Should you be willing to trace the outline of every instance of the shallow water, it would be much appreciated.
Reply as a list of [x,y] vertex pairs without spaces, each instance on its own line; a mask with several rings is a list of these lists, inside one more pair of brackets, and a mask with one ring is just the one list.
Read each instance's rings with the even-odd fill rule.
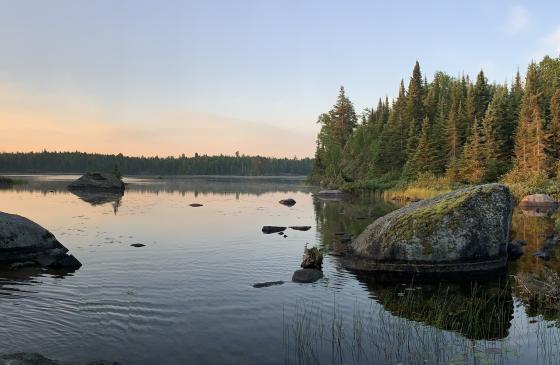
[[[517,211],[514,217],[513,237],[528,240],[527,254],[510,266],[508,274],[461,282],[411,282],[409,278],[355,275],[342,268],[336,253],[344,249],[344,237],[358,235],[372,220],[396,208],[393,203],[370,196],[341,201],[313,200],[312,189],[296,178],[233,178],[131,179],[124,196],[77,196],[65,190],[72,176],[28,176],[29,183],[0,191],[0,211],[23,215],[48,228],[84,265],[75,272],[52,272],[35,269],[0,272],[0,352],[33,351],[61,360],[115,360],[127,364],[173,364],[356,363],[395,364],[438,363],[455,364],[471,363],[560,364],[560,331],[554,315],[527,307],[516,295],[516,286],[507,277],[521,271],[532,272],[544,265],[560,272],[559,259],[545,263],[530,254],[543,244],[544,236],[554,228],[547,217],[531,217]],[[331,253],[324,258],[324,278],[313,284],[290,283],[292,272],[298,269],[305,244],[316,245]],[[263,235],[262,225],[311,225],[312,229],[305,232],[286,230],[286,238],[277,234]],[[282,280],[285,284],[263,288],[252,288],[255,283]],[[290,197],[298,202],[293,208],[278,204],[278,200]],[[202,203],[204,207],[192,208],[190,203]],[[143,243],[146,247],[130,247],[134,243]]]

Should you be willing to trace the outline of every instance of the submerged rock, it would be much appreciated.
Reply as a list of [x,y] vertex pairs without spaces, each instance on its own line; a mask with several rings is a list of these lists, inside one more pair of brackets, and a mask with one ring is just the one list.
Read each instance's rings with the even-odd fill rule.
[[273,286],[280,285],[284,284],[284,281],[270,281],[272,282],[267,282],[257,283],[253,284],[253,287],[256,288],[261,288]]
[[262,232],[266,234],[279,233],[285,231],[287,227],[273,226],[263,226],[262,228]]
[[8,263],[25,263],[28,267],[30,261],[34,262],[44,267],[53,268],[68,268],[73,269],[81,267],[81,263],[71,255],[67,254],[68,250],[55,238],[53,234],[44,228],[28,219],[18,215],[0,212],[0,262]]
[[204,204],[195,203],[191,203],[193,204],[189,204],[189,206],[194,207],[202,207],[203,205]]
[[513,205],[513,199],[509,190],[504,184],[486,184],[454,191],[431,199],[413,203],[379,218],[367,227],[352,243],[352,254],[343,259],[343,263],[347,268],[363,271],[439,272],[464,272],[503,269],[506,264]]
[[308,268],[306,268],[295,271],[292,278],[292,281],[300,283],[311,283],[316,281],[322,278],[323,277],[323,273],[321,270]]
[[289,198],[290,199],[284,199],[279,201],[280,204],[291,207],[292,205],[293,207],[296,203],[297,202],[293,199]]
[[139,243],[138,243],[134,243],[129,246],[140,248],[140,247],[144,247],[147,245]]
[[101,360],[89,362],[77,361],[60,361],[54,360],[47,358],[40,354],[36,353],[25,353],[21,352],[21,353],[4,354],[0,354],[0,365],[117,365],[121,364],[117,362],[105,361]]
[[123,181],[115,176],[114,174],[110,173],[89,172],[84,175],[70,184],[68,187],[71,190],[88,189],[99,190],[124,191],[125,185]]

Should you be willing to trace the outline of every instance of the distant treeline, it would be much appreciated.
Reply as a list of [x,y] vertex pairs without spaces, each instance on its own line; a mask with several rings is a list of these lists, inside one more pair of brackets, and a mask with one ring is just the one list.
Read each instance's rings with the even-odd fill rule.
[[222,155],[217,156],[197,155],[190,157],[183,156],[177,157],[131,157],[120,154],[116,155],[96,154],[77,152],[52,152],[44,151],[39,153],[0,153],[0,173],[16,172],[21,173],[39,173],[43,172],[62,173],[79,173],[89,171],[113,171],[116,167],[122,174],[129,175],[233,175],[248,176],[271,175],[308,175],[311,171],[313,160],[308,158],[301,159],[275,158],[239,155],[230,156]]

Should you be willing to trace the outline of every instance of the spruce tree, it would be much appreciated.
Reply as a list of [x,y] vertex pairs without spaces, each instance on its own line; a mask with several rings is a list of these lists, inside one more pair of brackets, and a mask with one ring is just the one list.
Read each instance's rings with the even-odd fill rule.
[[404,117],[407,124],[408,133],[407,138],[407,152],[408,156],[412,156],[415,152],[418,144],[418,137],[420,134],[422,122],[425,115],[423,102],[424,94],[424,90],[421,71],[420,70],[420,66],[418,61],[416,61],[406,97],[406,105]]
[[474,117],[479,120],[483,119],[488,105],[490,101],[490,89],[487,83],[487,80],[482,69],[477,76],[477,80],[474,86],[473,91],[473,111]]
[[464,146],[459,166],[459,171],[462,181],[475,184],[482,182],[485,176],[486,172],[483,165],[483,160],[484,156],[480,141],[479,128],[479,124],[477,119],[475,118],[468,141]]

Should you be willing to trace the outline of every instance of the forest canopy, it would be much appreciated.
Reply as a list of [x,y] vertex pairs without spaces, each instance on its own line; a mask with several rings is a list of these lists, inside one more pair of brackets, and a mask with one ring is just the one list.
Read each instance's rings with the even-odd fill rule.
[[192,157],[183,156],[177,157],[131,157],[122,155],[94,154],[78,152],[52,152],[44,151],[39,153],[0,153],[0,173],[36,173],[40,172],[61,173],[81,173],[89,171],[113,171],[116,167],[122,174],[129,175],[237,175],[241,176],[276,175],[307,175],[311,172],[312,160],[308,158],[301,159],[275,158],[256,156],[247,156],[237,153],[233,156],[220,155],[216,156],[209,156],[196,154]]
[[331,110],[319,116],[318,123],[322,126],[318,137],[312,179],[324,185],[380,187],[394,185],[396,181],[410,182],[430,176],[440,183],[476,184],[501,180],[511,184],[521,183],[537,185],[560,177],[560,58],[546,57],[537,63],[533,62],[529,65],[524,80],[518,71],[507,84],[489,83],[482,69],[474,79],[466,75],[453,76],[438,71],[429,82],[416,61],[408,85],[401,80],[397,97],[390,101],[387,97],[378,101],[377,106],[357,115],[344,87],[340,88],[338,98]]

